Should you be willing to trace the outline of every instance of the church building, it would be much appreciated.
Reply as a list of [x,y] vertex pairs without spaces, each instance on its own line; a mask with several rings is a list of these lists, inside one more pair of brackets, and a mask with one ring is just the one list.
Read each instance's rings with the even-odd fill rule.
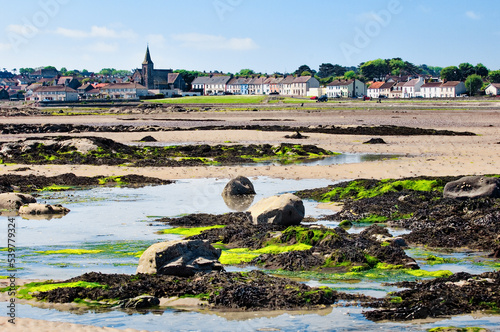
[[179,90],[184,91],[186,88],[186,84],[181,75],[177,73],[173,73],[173,69],[154,69],[154,64],[151,58],[149,47],[148,45],[144,60],[142,64],[142,69],[136,69],[136,70],[132,77],[133,81],[141,84],[150,90]]

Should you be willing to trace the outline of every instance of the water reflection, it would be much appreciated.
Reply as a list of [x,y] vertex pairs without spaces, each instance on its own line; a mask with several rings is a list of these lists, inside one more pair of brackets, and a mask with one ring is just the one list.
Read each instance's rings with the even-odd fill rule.
[[255,195],[228,195],[222,194],[223,199],[228,208],[234,211],[239,212],[243,212],[247,210],[252,204],[254,201]]

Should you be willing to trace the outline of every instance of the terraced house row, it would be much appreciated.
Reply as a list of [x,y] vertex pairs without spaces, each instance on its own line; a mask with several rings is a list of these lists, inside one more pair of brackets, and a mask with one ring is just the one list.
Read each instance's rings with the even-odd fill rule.
[[222,75],[220,76],[213,76],[197,77],[192,83],[192,91],[196,91],[203,95],[221,95],[225,94],[248,95],[264,95],[277,94],[289,96],[307,96],[309,91],[320,87],[319,81],[315,78],[311,76],[305,76],[295,77],[291,75],[284,77],[235,77]]

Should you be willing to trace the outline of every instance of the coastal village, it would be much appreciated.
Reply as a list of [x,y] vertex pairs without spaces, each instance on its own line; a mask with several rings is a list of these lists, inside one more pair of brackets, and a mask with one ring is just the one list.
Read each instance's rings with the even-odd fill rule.
[[[458,80],[447,80],[430,75],[414,74],[387,75],[363,81],[355,77],[337,77],[326,84],[307,71],[298,74],[250,75],[243,76],[222,74],[217,72],[196,77],[188,84],[181,73],[176,73],[171,69],[155,69],[148,46],[141,68],[127,75],[101,75],[87,72],[70,75],[65,75],[53,67],[40,68],[32,72],[16,75],[6,71],[0,73],[0,99],[16,101],[21,100],[33,102],[72,102],[92,100],[130,100],[155,99],[190,96],[225,95],[262,95],[318,99],[322,101],[334,98],[361,98],[365,100],[388,98],[394,99],[401,98],[456,98],[469,96],[465,81]],[[500,94],[500,83],[493,83],[483,80],[483,88],[479,92],[484,95],[496,96]]]

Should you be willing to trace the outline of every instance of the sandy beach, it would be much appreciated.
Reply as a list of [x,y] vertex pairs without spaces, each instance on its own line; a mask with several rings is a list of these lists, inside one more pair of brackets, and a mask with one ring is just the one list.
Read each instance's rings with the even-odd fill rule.
[[[25,165],[0,165],[0,174],[39,175],[53,176],[70,172],[82,176],[137,174],[171,180],[197,178],[228,178],[240,175],[249,177],[262,176],[291,179],[316,179],[343,180],[363,178],[376,179],[424,176],[473,175],[499,173],[500,157],[500,110],[455,111],[451,110],[438,111],[418,110],[399,111],[383,109],[365,109],[357,111],[334,111],[323,110],[316,112],[294,110],[278,111],[201,113],[197,112],[178,114],[119,116],[106,115],[62,117],[0,117],[0,124],[23,123],[41,124],[46,123],[156,125],[178,127],[188,127],[193,125],[193,120],[211,119],[237,125],[256,124],[255,120],[269,119],[268,123],[295,126],[305,125],[366,126],[389,125],[473,132],[478,136],[380,136],[388,144],[362,144],[374,137],[362,135],[337,135],[306,133],[309,138],[302,140],[284,139],[285,132],[271,132],[236,130],[214,130],[178,131],[147,133],[99,133],[69,134],[73,136],[87,136],[92,135],[110,138],[122,143],[131,143],[151,134],[159,143],[178,144],[239,144],[262,143],[277,144],[283,142],[298,144],[312,144],[331,151],[353,154],[386,154],[388,159],[352,164],[317,166],[288,165],[284,166],[186,167],[149,167],[139,168],[116,166],[56,165],[26,165],[30,169],[25,171],[13,171]],[[6,317],[0,317],[0,331],[118,331],[117,329],[17,318],[15,325],[8,323]],[[18,134],[14,135],[0,135],[0,141],[12,141],[35,135]],[[281,119],[291,120],[277,122]],[[128,329],[119,331],[136,331]],[[261,125],[266,121],[258,121]]]

